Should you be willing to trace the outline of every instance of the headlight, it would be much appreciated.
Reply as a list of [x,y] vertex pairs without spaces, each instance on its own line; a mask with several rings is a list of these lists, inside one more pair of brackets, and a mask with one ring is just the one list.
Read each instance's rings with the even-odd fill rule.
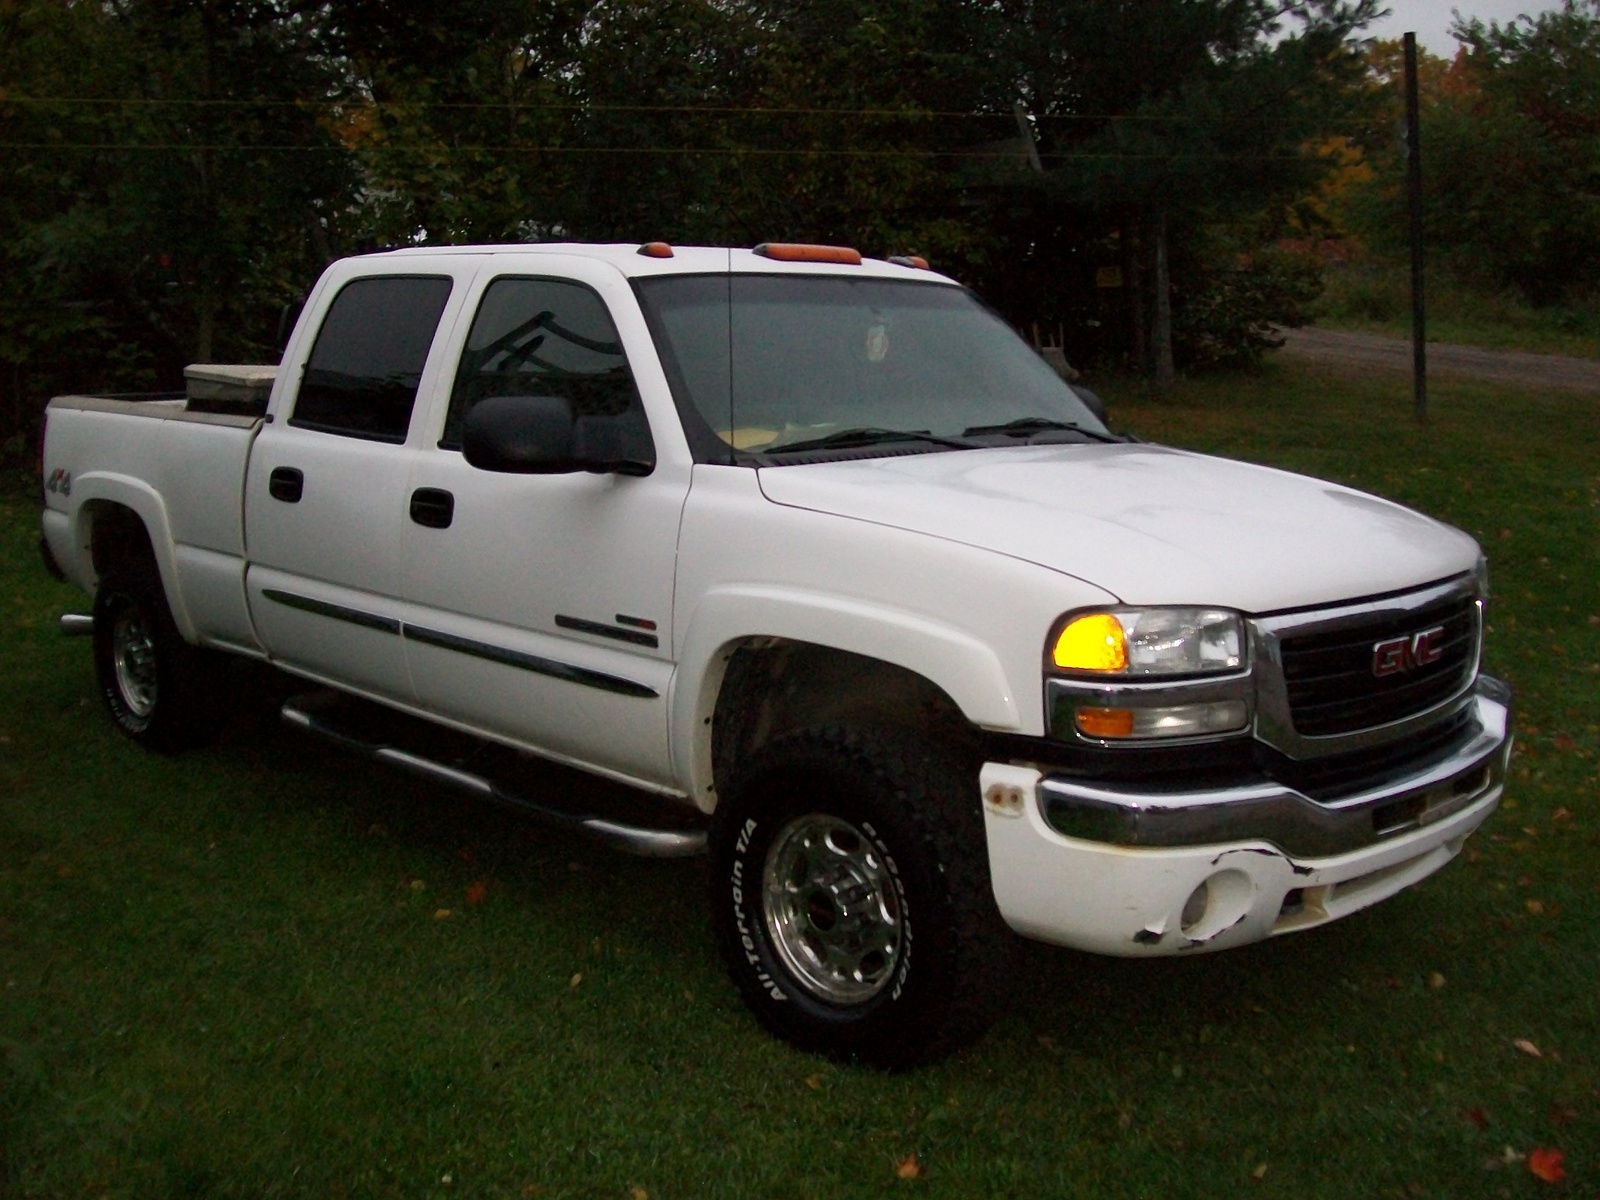
[[1193,608],[1121,608],[1081,614],[1068,620],[1056,634],[1049,657],[1056,669],[1128,676],[1196,675],[1240,670],[1244,664],[1245,639],[1242,616],[1225,610]]

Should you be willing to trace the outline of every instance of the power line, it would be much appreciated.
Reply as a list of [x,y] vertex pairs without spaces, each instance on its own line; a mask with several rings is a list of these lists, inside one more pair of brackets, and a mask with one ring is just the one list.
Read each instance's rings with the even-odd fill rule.
[[[676,155],[709,155],[777,157],[919,157],[989,161],[1014,157],[1008,154],[979,150],[968,151],[907,148],[610,147],[548,146],[524,144],[459,144],[443,146],[409,145],[378,148],[402,151],[427,151],[559,154]],[[356,149],[332,145],[196,143],[96,143],[22,142],[0,144],[2,150],[51,150],[268,153],[289,152],[356,153]],[[1143,154],[1040,152],[1043,161],[1269,161],[1304,162],[1304,156],[1290,153],[1271,155],[1170,153]]]
[[[0,104],[122,107],[127,108],[289,108],[303,111],[321,109],[340,115],[369,111],[413,114],[437,110],[450,111],[623,113],[665,113],[687,115],[834,117],[861,117],[879,119],[1013,121],[1013,111],[864,108],[859,109],[771,106],[614,104],[582,102],[554,102],[378,101],[372,100],[236,98],[54,97],[0,95]],[[1288,117],[1184,114],[1095,113],[1029,113],[1030,119],[1042,122],[1118,122],[1156,124],[1228,124],[1288,125],[1303,123]],[[1349,119],[1351,126],[1364,127],[1361,121]]]

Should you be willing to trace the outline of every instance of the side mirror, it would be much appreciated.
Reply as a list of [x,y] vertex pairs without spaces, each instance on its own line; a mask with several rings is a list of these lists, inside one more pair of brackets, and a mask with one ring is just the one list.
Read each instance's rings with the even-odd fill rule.
[[1105,403],[1097,394],[1085,387],[1069,383],[1069,387],[1090,412],[1104,424],[1107,419],[1107,412]]
[[636,424],[608,416],[575,417],[569,399],[553,396],[499,396],[482,399],[469,410],[462,430],[462,451],[467,463],[480,469],[505,473],[552,474],[583,471],[641,476],[651,474],[655,464],[653,445],[640,413]]
[[583,468],[573,455],[575,420],[569,400],[552,396],[494,396],[480,400],[467,412],[462,435],[462,453],[467,462],[478,469],[507,473],[538,474],[569,473]]

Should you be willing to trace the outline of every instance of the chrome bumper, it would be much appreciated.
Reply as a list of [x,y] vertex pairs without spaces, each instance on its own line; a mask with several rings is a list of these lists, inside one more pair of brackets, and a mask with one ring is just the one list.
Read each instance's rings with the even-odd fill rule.
[[1511,751],[1510,691],[1497,680],[1479,676],[1471,703],[1479,732],[1443,758],[1378,787],[1323,803],[1271,780],[1211,790],[1178,793],[1149,791],[1133,783],[1092,781],[1057,775],[1040,779],[1036,798],[1045,822],[1058,833],[1083,840],[1133,847],[1181,847],[1266,840],[1293,857],[1324,857],[1370,846],[1397,834],[1431,824],[1499,795]]

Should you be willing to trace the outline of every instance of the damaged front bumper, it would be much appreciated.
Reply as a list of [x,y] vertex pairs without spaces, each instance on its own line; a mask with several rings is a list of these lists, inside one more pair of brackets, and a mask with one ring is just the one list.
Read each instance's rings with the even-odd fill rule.
[[1384,899],[1443,867],[1500,802],[1510,750],[1509,695],[1501,685],[1484,677],[1471,697],[1476,732],[1434,761],[1335,801],[1319,801],[1271,780],[1198,792],[1140,791],[1137,784],[1087,781],[1005,763],[986,763],[981,778],[991,871],[998,907],[1009,925],[1025,935],[1094,952],[1133,956],[1226,948],[1331,921]]

